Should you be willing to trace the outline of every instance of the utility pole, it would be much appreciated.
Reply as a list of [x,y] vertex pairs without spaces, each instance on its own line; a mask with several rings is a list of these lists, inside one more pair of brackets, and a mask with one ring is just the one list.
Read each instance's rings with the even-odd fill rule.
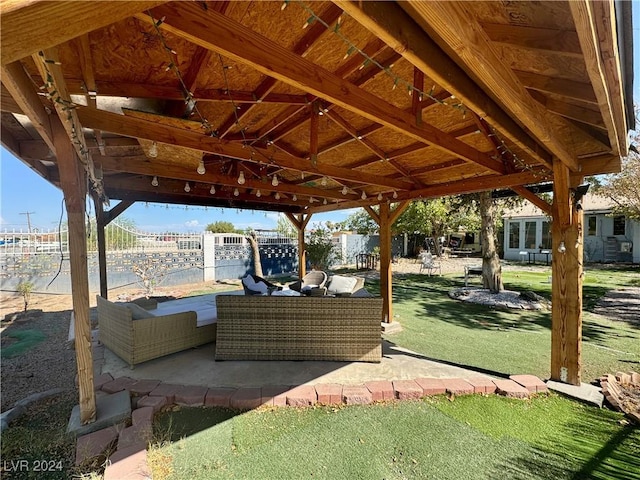
[[30,215],[37,213],[35,212],[21,212],[18,214],[22,215],[26,215],[27,219],[28,227],[28,231],[30,234],[32,230],[31,227]]

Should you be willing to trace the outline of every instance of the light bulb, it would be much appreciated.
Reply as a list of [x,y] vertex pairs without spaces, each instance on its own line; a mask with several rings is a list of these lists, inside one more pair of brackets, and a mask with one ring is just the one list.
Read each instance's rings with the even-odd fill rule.
[[233,195],[237,197],[238,195],[239,197],[239,192],[238,188],[235,188],[233,194]]
[[149,156],[153,158],[157,157],[158,153],[157,145],[155,141],[154,142],[153,141],[149,150]]
[[345,186],[343,186],[342,193],[343,195],[347,195],[348,193],[348,188]]
[[281,197],[279,193],[280,192],[276,192],[274,198],[277,200],[279,200]]
[[328,203],[326,198],[324,198],[323,203],[323,205],[327,205],[327,203]]
[[394,191],[393,194],[393,198],[396,199],[398,198],[398,195],[396,191]]
[[558,247],[558,252],[564,254],[566,251],[566,247],[564,241],[561,241]]
[[365,200],[367,197],[365,191],[362,191],[361,199]]
[[326,186],[327,184],[327,179],[326,177],[322,177],[321,184],[322,186]]
[[279,181],[278,180],[277,175],[274,174],[272,178],[272,180],[271,185],[275,187],[279,185]]
[[258,189],[256,193],[256,197],[260,198],[261,196],[262,195],[260,190]]
[[204,175],[206,172],[205,166],[203,160],[201,159],[198,165],[197,169],[197,173],[201,175]]
[[210,189],[210,194],[212,194],[212,195],[216,193],[216,190],[214,185],[212,185]]
[[239,174],[237,181],[237,183],[241,185],[245,184],[245,178],[244,173],[242,170]]
[[189,182],[186,182],[185,184],[184,191],[188,193],[189,192],[191,191],[191,186],[190,188]]
[[157,176],[154,176],[151,182],[151,185],[155,187],[157,187],[159,184]]
[[315,201],[314,197],[310,197],[309,199],[309,203],[313,203]]
[[292,199],[294,202],[297,201],[297,196],[295,193],[292,198]]
[[378,201],[381,201],[383,198],[382,193],[379,193],[377,196]]

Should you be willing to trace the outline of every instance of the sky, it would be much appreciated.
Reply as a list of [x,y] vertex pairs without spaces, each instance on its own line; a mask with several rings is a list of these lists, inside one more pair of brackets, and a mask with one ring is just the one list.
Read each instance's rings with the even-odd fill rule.
[[[32,227],[42,230],[56,230],[62,214],[64,223],[66,217],[61,190],[49,183],[0,146],[0,231],[9,230],[27,230],[29,217]],[[251,211],[232,209],[189,207],[174,205],[136,203],[127,209],[120,217],[133,221],[138,230],[146,232],[202,232],[208,224],[218,221],[230,221],[237,229],[275,229],[279,214],[272,212]],[[633,94],[635,104],[640,103],[640,1],[633,1],[634,83]],[[335,212],[313,215],[311,222],[312,226],[324,221],[339,222],[345,220],[354,210],[344,210]],[[93,202],[87,202],[88,211],[93,214]]]

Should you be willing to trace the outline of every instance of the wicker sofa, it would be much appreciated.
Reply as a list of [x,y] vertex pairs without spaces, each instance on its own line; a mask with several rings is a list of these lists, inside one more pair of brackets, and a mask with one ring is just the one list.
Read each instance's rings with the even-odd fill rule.
[[[154,315],[151,310],[146,310],[140,307],[136,308],[129,305],[111,302],[97,295],[97,307],[100,341],[114,353],[128,363],[132,367],[137,364],[166,355],[215,341],[216,335],[216,323],[197,326],[197,315],[195,311],[186,311],[178,313],[159,315]],[[146,303],[144,307],[151,309],[155,305]]]
[[216,298],[218,315],[215,360],[311,360],[381,362],[381,335],[382,297],[342,297],[234,296],[220,295]]

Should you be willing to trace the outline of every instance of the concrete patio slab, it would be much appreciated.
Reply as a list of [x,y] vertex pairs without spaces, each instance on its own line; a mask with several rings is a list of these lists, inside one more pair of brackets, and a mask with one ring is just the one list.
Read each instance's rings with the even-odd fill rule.
[[549,389],[551,390],[584,402],[595,405],[602,408],[604,400],[604,396],[601,392],[601,388],[589,384],[583,383],[579,386],[571,385],[559,382],[548,380],[546,384]]

